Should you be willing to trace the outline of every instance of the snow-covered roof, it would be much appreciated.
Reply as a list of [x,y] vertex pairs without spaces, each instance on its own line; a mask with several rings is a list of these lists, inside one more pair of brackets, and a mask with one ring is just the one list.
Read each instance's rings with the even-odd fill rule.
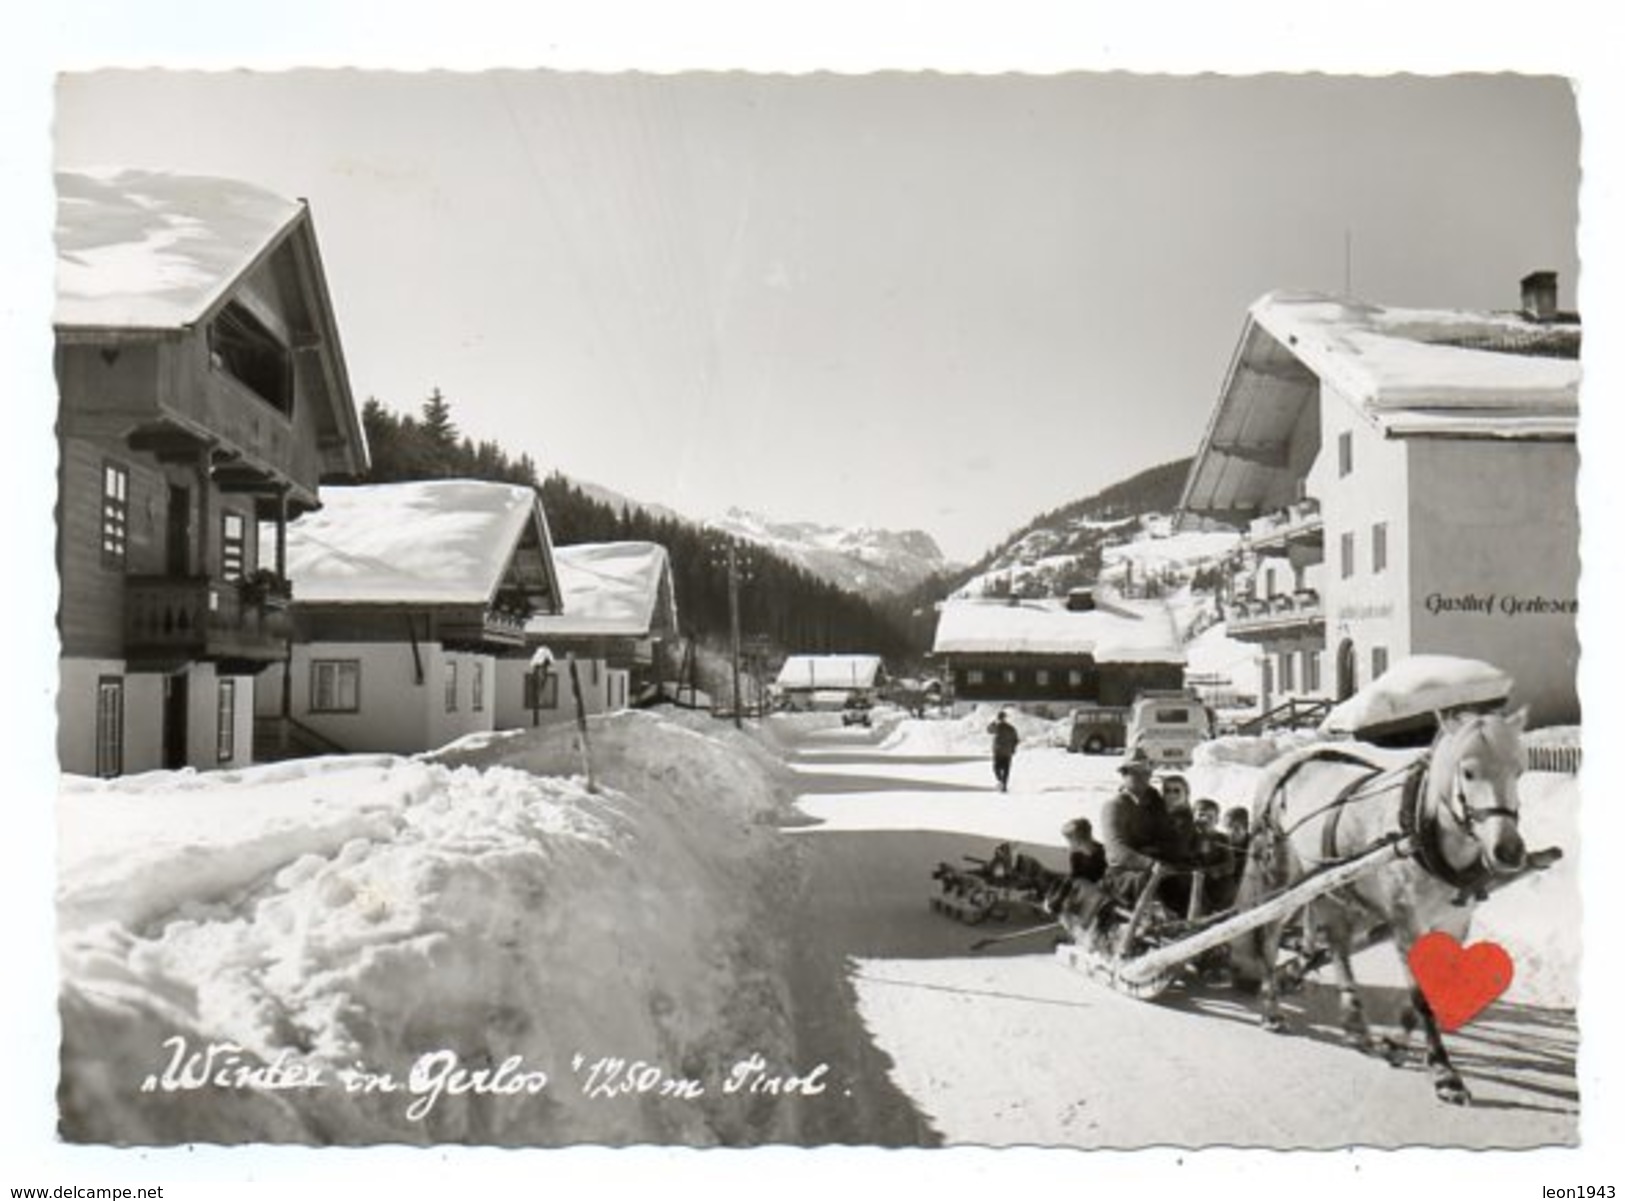
[[1426,421],[1426,412],[1440,409],[1462,420],[1473,414],[1482,432],[1500,432],[1499,423],[1513,422],[1511,429],[1548,429],[1573,434],[1578,410],[1578,325],[1545,325],[1512,313],[1383,307],[1311,294],[1270,293],[1253,304],[1250,317],[1292,351],[1307,367],[1373,416],[1380,425],[1406,432]]
[[195,323],[305,212],[304,205],[234,179],[126,169],[94,172],[65,172],[57,174],[57,297],[53,322],[60,327],[175,329]]
[[1515,313],[1385,307],[1315,294],[1275,292],[1254,302],[1181,498],[1180,511],[1253,513],[1282,504],[1292,496],[1291,458],[1293,438],[1307,407],[1318,402],[1322,384],[1342,396],[1380,431],[1393,438],[1423,435],[1468,438],[1574,439],[1578,422],[1580,327],[1572,322],[1538,323]]
[[528,527],[543,523],[534,490],[523,486],[468,480],[435,480],[345,487],[324,487],[320,493],[323,507],[287,525],[287,569],[297,603],[340,604],[488,604]]
[[676,630],[676,612],[671,588],[669,560],[665,546],[648,542],[618,542],[573,545],[555,548],[554,556],[563,598],[563,613],[534,616],[525,627],[531,637],[645,637],[659,630]]
[[801,689],[819,687],[828,689],[871,688],[876,686],[884,664],[879,656],[867,654],[831,654],[827,655],[794,655],[787,658],[777,679],[778,687],[789,689]]
[[1095,609],[1071,612],[1061,601],[1046,600],[1021,602],[965,600],[947,602],[940,612],[934,647],[935,654],[1040,654],[1091,655],[1096,662],[1138,662],[1185,663],[1185,654],[1166,605],[1123,601],[1105,603],[1097,596]]

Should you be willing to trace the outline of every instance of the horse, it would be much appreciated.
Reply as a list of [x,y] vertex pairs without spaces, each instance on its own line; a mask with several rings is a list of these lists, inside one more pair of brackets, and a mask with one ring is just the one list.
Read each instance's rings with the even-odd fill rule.
[[[1520,737],[1528,711],[1510,715],[1481,712],[1440,713],[1435,741],[1425,752],[1398,753],[1360,744],[1320,744],[1290,754],[1267,768],[1254,801],[1254,828],[1237,900],[1238,910],[1291,885],[1324,864],[1344,860],[1385,841],[1405,843],[1407,853],[1304,906],[1302,957],[1328,956],[1338,979],[1342,1027],[1347,1040],[1362,1051],[1383,1051],[1396,1067],[1405,1061],[1417,1023],[1423,1027],[1436,1096],[1449,1104],[1470,1104],[1470,1093],[1449,1060],[1435,1017],[1409,969],[1410,948],[1425,932],[1442,931],[1465,943],[1473,907],[1491,881],[1524,869],[1527,853],[1518,825],[1518,783],[1523,763]],[[1401,1018],[1403,1039],[1374,1044],[1349,960],[1353,952],[1390,934],[1409,982],[1408,1005]],[[1259,977],[1262,1025],[1269,1031],[1283,1032],[1276,964],[1286,920],[1244,934],[1231,949],[1239,970]]]

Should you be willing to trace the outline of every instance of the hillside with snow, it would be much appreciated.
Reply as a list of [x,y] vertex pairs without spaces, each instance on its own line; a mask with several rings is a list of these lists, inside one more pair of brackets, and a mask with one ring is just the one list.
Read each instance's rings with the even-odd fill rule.
[[892,531],[865,526],[848,528],[803,521],[781,521],[739,508],[731,508],[724,514],[707,522],[709,527],[768,548],[819,578],[865,596],[878,597],[903,592],[931,576],[951,569],[932,535],[920,530]]

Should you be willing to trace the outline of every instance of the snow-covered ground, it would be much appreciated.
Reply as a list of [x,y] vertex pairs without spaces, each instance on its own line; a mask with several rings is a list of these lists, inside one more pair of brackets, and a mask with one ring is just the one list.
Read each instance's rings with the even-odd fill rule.
[[[623,714],[591,723],[596,790],[588,789],[576,736],[562,729],[470,738],[431,757],[348,756],[220,773],[158,773],[115,781],[65,780],[59,797],[63,1135],[71,1141],[712,1145],[798,1141],[796,1108],[723,1088],[734,1065],[757,1053],[771,1072],[798,1072],[790,929],[799,854],[829,831],[938,831],[1009,842],[1058,865],[1063,821],[1096,813],[1117,784],[1116,758],[1067,754],[1064,725],[1016,715],[1023,739],[1008,795],[993,791],[986,754],[988,709],[954,720],[916,720],[881,706],[873,730],[842,729],[835,714],[777,715],[746,734],[703,717]],[[1206,1010],[1129,1003],[1087,983],[1044,951],[995,959],[861,956],[851,962],[859,1011],[899,1087],[948,1142],[1120,1145],[1149,1142],[1337,1143],[1336,1107],[1368,1087],[1367,1109],[1397,1088],[1371,1066],[1311,1040],[1271,1042],[1271,1063],[1299,1080],[1336,1080],[1220,1122],[1188,1107],[1161,1113],[1155,1088],[1125,1084],[1139,1070],[1236,1080],[1257,1069],[1260,1036],[1239,1001]],[[1545,876],[1499,894],[1481,908],[1474,935],[1500,940],[1516,961],[1512,1006],[1564,1013],[1574,1005],[1579,951],[1574,779],[1536,772],[1524,777],[1525,827],[1533,845],[1559,844],[1570,856]],[[1213,746],[1189,772],[1195,794],[1245,804],[1260,763],[1281,746],[1235,738]],[[1356,964],[1368,983],[1394,985],[1398,964],[1379,947]],[[830,1012],[838,1046],[864,1039],[856,1014]],[[1408,1141],[1385,1109],[1371,1118],[1374,1141]],[[1571,1119],[1530,1126],[1533,1141],[1568,1141]],[[1437,1140],[1482,1138],[1468,1118],[1447,1118]],[[1088,1073],[1114,1100],[1084,1103],[1076,1086]],[[638,1077],[606,1077],[605,1057],[644,1065]],[[1108,1038],[1109,1048],[1078,1040],[1080,1013]],[[1153,1070],[1135,1048],[1143,1037],[1167,1046]],[[1306,1126],[1283,1125],[1282,1104],[1310,1113]],[[210,1047],[216,1051],[207,1083],[193,1075]]]
[[[591,724],[597,791],[589,791],[574,735],[566,729],[469,739],[433,757],[339,756],[225,773],[162,773],[113,781],[66,780],[59,801],[64,1135],[73,1140],[151,1143],[226,1142],[736,1143],[794,1139],[789,1109],[722,1088],[734,1063],[755,1053],[775,1072],[792,1068],[782,937],[788,844],[775,828],[787,805],[786,777],[776,757],[720,723],[626,713]],[[176,1060],[212,1047],[229,1086],[174,1087],[187,1072]],[[636,1080],[592,1068],[602,1056],[650,1065]],[[703,1086],[703,1096],[664,1096],[687,1080]],[[240,1068],[253,1070],[250,1087],[229,1087]]]
[[[895,1066],[894,1076],[950,1142],[1131,1146],[1148,1143],[1334,1146],[1357,1140],[1393,1146],[1418,1141],[1472,1145],[1573,1141],[1573,1120],[1534,1118],[1514,1135],[1486,1133],[1484,1111],[1442,1111],[1424,1081],[1315,1040],[1288,1038],[1262,1042],[1249,1004],[1223,995],[1196,1008],[1132,1002],[1083,980],[1041,947],[1032,954],[990,960],[967,954],[954,958],[863,959],[854,975],[864,1019]],[[1008,795],[990,789],[985,732],[971,719],[958,722],[901,722],[877,738],[878,748],[899,755],[894,766],[866,761],[864,777],[896,780],[896,786],[800,797],[798,808],[823,823],[804,833],[870,830],[938,831],[1016,842],[1020,849],[1058,866],[1063,822],[1074,815],[1094,816],[1117,785],[1115,758],[1072,755],[1028,737],[1017,757]],[[1579,963],[1578,784],[1571,776],[1528,772],[1522,784],[1523,828],[1532,847],[1560,846],[1567,855],[1554,869],[1493,895],[1476,913],[1472,937],[1500,942],[1514,959],[1515,977],[1502,1006],[1452,1038],[1460,1055],[1524,1036],[1524,1013],[1572,1011],[1577,1001]],[[1281,742],[1234,738],[1217,745],[1187,773],[1194,795],[1247,804],[1259,765],[1302,736]],[[1393,990],[1404,978],[1391,946],[1381,945],[1355,958],[1362,984]],[[842,769],[812,751],[796,765],[811,792],[820,773]],[[1248,1081],[1267,1069],[1273,1087],[1267,1104],[1249,1094]],[[1102,1075],[1119,1085],[1100,1089]]]

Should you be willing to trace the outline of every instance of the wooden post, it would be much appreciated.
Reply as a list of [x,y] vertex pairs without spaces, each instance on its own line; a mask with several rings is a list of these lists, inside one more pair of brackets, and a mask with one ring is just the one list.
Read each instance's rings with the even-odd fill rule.
[[275,571],[280,584],[286,584],[286,536],[288,516],[288,487],[284,485],[278,489],[276,501],[277,505],[275,525],[276,530],[275,543]]
[[567,655],[568,668],[574,698],[584,774],[587,782],[587,790],[593,793],[597,792],[592,767],[585,704],[582,696],[579,672],[575,656],[572,652]]
[[733,719],[736,729],[742,729],[740,674],[740,638],[737,554],[735,544],[730,540],[728,544],[728,572],[732,671]]

